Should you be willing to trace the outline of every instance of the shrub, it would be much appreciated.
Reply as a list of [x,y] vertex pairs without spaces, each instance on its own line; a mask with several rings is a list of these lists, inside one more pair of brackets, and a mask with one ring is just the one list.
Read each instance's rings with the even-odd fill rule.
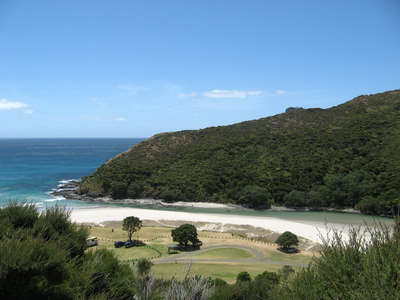
[[400,240],[397,233],[400,227],[396,225],[395,229],[385,225],[379,224],[362,230],[358,228],[352,228],[349,234],[349,239],[345,240],[340,232],[334,232],[326,238],[323,244],[320,257],[315,259],[307,268],[297,272],[286,288],[278,290],[279,299],[308,299],[312,300],[327,299],[400,299]]
[[291,274],[295,273],[295,271],[292,267],[288,265],[285,265],[278,271],[281,276],[284,280],[288,279],[288,278]]
[[101,250],[91,251],[85,255],[82,265],[78,268],[79,272],[75,274],[74,285],[81,286],[86,299],[91,297],[89,296],[105,295],[107,299],[132,299],[135,294],[133,282],[133,274],[132,270],[128,265],[120,263],[114,254],[114,253],[105,249],[99,249]]
[[237,276],[236,281],[238,283],[249,282],[251,281],[251,277],[249,273],[245,271],[240,272]]
[[288,231],[287,231],[280,235],[276,241],[276,242],[282,249],[287,251],[289,249],[293,246],[297,246],[299,242],[297,236],[294,234]]
[[17,238],[2,240],[0,244],[0,299],[24,299],[28,296],[32,299],[72,299],[73,297],[64,282],[69,278],[71,265],[68,260],[68,251],[59,248],[56,241],[48,241],[46,242],[41,239],[30,236],[26,236],[22,239]]
[[0,210],[0,219],[1,219],[8,223],[14,228],[32,228],[34,224],[37,220],[39,218],[39,214],[36,208],[33,204],[19,204],[16,202],[11,202],[10,204]]
[[149,273],[153,264],[151,261],[145,258],[140,258],[136,263],[136,265],[137,271],[140,276],[145,275]]
[[211,279],[200,276],[195,276],[193,277],[186,277],[183,281],[179,281],[175,279],[173,279],[170,281],[164,294],[164,299],[175,300],[204,300],[209,299],[214,292],[214,287],[213,282]]

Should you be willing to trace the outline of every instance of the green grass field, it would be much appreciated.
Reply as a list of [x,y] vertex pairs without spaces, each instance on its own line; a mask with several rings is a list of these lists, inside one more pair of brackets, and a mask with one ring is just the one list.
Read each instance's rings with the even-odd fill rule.
[[[278,265],[258,264],[229,264],[207,263],[199,263],[195,264],[192,264],[190,270],[190,275],[199,274],[207,277],[216,278],[220,278],[232,284],[236,279],[237,274],[243,271],[249,272],[253,277],[267,270],[270,271],[278,271],[282,266]],[[180,279],[184,278],[185,274],[185,270],[187,269],[187,264],[179,263],[169,263],[167,264],[157,264],[153,266],[153,270],[157,277],[163,278],[167,279],[173,277]]]
[[242,249],[234,248],[222,248],[218,249],[213,249],[202,253],[196,254],[193,256],[197,258],[210,259],[228,259],[226,260],[233,259],[231,260],[240,259],[244,259],[253,257],[252,253],[248,251]]
[[263,251],[264,256],[269,259],[275,261],[279,261],[283,263],[285,263],[289,265],[294,264],[305,264],[305,265],[311,262],[313,256],[309,255],[303,255],[300,251],[300,253],[291,254],[287,254],[277,250],[269,250],[269,249]]
[[[312,255],[308,252],[303,252],[296,254],[286,254],[279,251],[274,247],[241,239],[233,238],[231,234],[225,233],[199,232],[199,237],[203,242],[203,248],[216,245],[222,245],[227,247],[214,249],[199,253],[194,252],[184,258],[193,259],[198,259],[215,260],[208,262],[199,262],[191,264],[190,273],[192,275],[196,274],[214,278],[218,277],[230,282],[234,282],[238,273],[242,271],[248,271],[253,277],[265,271],[278,271],[284,264],[291,265],[296,269],[300,269],[299,264],[307,265],[312,259]],[[127,240],[127,233],[120,228],[116,223],[111,226],[92,226],[90,229],[90,235],[99,237],[99,246],[88,251],[105,248],[112,250],[121,261],[127,261],[142,258],[153,258],[161,256],[161,258],[169,257],[174,258],[174,254],[169,255],[167,249],[167,245],[173,242],[170,234],[172,228],[158,227],[143,227],[139,232],[134,234],[134,239],[139,239],[145,242],[148,247],[144,246],[128,248],[114,248],[113,241],[119,240],[123,241]],[[162,278],[168,278],[175,277],[180,279],[184,277],[187,266],[187,262],[169,262],[155,264],[152,269],[156,276]],[[239,262],[235,263],[234,260],[249,259],[255,258],[251,252],[240,248],[230,247],[229,242],[233,245],[240,245],[252,248],[262,253],[266,259],[275,262],[251,261],[244,263]],[[217,263],[221,259],[234,261],[227,263]]]

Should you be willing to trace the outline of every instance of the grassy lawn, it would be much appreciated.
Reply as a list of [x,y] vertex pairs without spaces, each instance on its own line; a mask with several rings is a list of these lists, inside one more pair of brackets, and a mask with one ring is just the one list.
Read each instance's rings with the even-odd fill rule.
[[[196,274],[214,278],[220,278],[230,282],[234,282],[238,273],[242,271],[248,271],[253,277],[267,270],[270,271],[276,271],[282,268],[283,264],[307,264],[311,261],[312,257],[309,253],[287,254],[283,253],[272,247],[261,247],[259,244],[238,239],[232,239],[231,235],[221,233],[199,232],[199,236],[203,243],[203,247],[215,245],[224,245],[224,248],[211,249],[202,253],[198,253],[194,252],[190,257],[201,259],[215,259],[215,262],[199,263],[192,264],[190,274],[192,275]],[[143,227],[139,232],[134,234],[134,239],[139,239],[145,242],[149,247],[115,248],[113,242],[117,240],[127,241],[127,233],[119,227],[115,225],[106,227],[94,226],[90,227],[90,235],[99,237],[99,245],[92,250],[104,248],[112,250],[121,261],[142,258],[153,258],[157,256],[161,253],[161,257],[169,256],[167,249],[167,245],[173,242],[170,234],[172,228],[156,227]],[[187,266],[185,263],[166,263],[164,264],[154,264],[153,270],[157,277],[164,278],[170,278],[174,276],[178,278],[184,278]],[[229,260],[253,258],[253,254],[245,249],[230,247],[229,244],[234,244],[248,246],[262,252],[266,258],[275,261],[283,263],[281,264],[269,264],[266,262],[254,263],[250,262],[246,263],[218,263],[218,260],[223,259]],[[296,269],[300,267],[292,266]]]
[[[128,235],[126,231],[124,231],[119,227],[108,227],[92,226],[90,229],[90,235],[113,240],[120,240],[125,241],[128,239]],[[171,237],[171,228],[155,227],[143,227],[133,235],[133,239],[149,240],[152,239],[163,239]]]
[[269,250],[264,250],[263,253],[265,257],[274,261],[279,261],[285,263],[289,265],[293,263],[298,264],[307,264],[312,261],[312,256],[308,255],[303,255],[302,253],[288,254],[282,252],[278,250],[271,250],[267,249]]
[[197,258],[212,259],[242,259],[251,258],[254,256],[250,252],[243,249],[233,248],[220,248],[218,249],[214,249],[201,253],[193,255]]
[[[201,275],[208,277],[215,278],[220,278],[230,283],[235,282],[237,274],[243,271],[249,272],[253,277],[267,270],[270,271],[275,271],[279,270],[282,266],[278,265],[258,264],[221,264],[215,263],[211,264],[207,263],[197,263],[191,265],[190,274],[192,275],[196,274]],[[185,271],[188,265],[181,263],[172,263],[170,264],[157,264],[152,267],[152,269],[156,276],[160,278],[168,278],[175,277],[181,280],[185,275]]]
[[156,241],[156,244],[150,243],[151,247],[159,251],[160,252],[162,257],[164,256],[168,256],[169,254],[168,255],[168,250],[167,245],[163,244],[158,244],[158,241]]

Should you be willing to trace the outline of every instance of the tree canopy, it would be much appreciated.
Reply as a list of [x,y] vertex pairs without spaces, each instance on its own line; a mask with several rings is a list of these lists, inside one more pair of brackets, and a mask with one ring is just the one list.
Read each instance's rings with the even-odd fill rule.
[[122,228],[123,230],[128,232],[128,237],[129,241],[132,241],[132,235],[142,227],[142,221],[138,218],[133,216],[129,216],[129,217],[124,218]]
[[191,242],[193,246],[194,245],[198,244],[200,242],[197,235],[197,231],[195,226],[191,224],[184,224],[176,228],[171,231],[171,235],[173,239],[173,241],[178,242],[181,246],[186,247],[187,247],[189,242]]
[[285,250],[287,250],[294,246],[297,246],[299,242],[297,236],[294,234],[288,231],[287,231],[283,233],[277,238],[276,242],[279,246]]

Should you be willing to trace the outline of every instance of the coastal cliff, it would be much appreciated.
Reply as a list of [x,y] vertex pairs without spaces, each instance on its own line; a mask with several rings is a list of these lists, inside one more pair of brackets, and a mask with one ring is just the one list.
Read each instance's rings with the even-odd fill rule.
[[78,193],[96,197],[108,196],[115,199],[132,198],[152,198],[170,201],[202,201],[238,204],[253,208],[267,208],[273,203],[290,207],[355,207],[365,213],[388,215],[400,202],[400,126],[400,89],[372,95],[363,95],[345,103],[328,109],[310,108],[290,108],[284,113],[269,117],[226,126],[212,127],[200,130],[191,130],[158,134],[138,144],[108,161],[93,174],[82,179]]

